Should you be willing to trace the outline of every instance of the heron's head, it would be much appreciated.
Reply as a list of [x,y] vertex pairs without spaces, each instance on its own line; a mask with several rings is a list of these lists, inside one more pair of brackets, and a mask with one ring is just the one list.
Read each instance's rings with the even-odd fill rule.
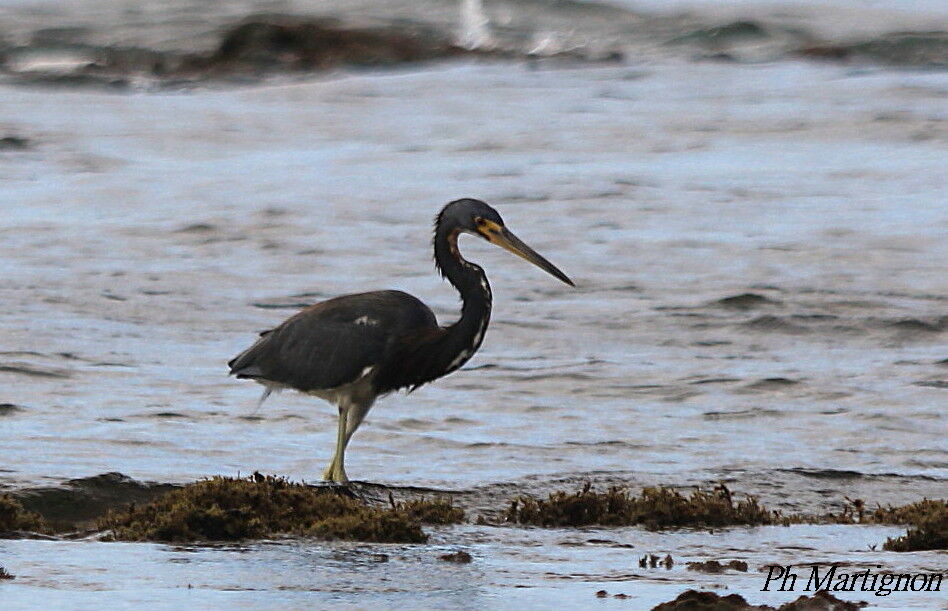
[[467,198],[453,201],[446,205],[437,218],[436,228],[452,233],[456,231],[470,234],[481,238],[525,259],[570,286],[575,286],[571,279],[555,266],[512,233],[505,225],[498,212],[483,201]]

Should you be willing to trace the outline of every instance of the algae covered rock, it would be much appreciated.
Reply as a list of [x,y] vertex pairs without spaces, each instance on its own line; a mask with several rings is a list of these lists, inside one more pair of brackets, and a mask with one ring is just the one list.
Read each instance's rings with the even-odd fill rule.
[[508,521],[550,527],[595,525],[614,526],[642,525],[651,528],[774,524],[781,516],[766,509],[752,496],[735,504],[727,487],[719,486],[712,491],[696,490],[686,497],[676,490],[665,487],[645,487],[637,497],[623,488],[614,486],[603,492],[594,491],[588,483],[583,489],[574,493],[562,491],[553,492],[544,500],[523,495],[512,501],[506,516]]
[[455,506],[447,499],[436,499],[432,500],[422,499],[404,501],[395,506],[405,512],[408,516],[425,524],[437,524],[442,525],[458,523],[464,521],[465,515],[462,509]]
[[0,533],[13,531],[46,532],[48,529],[43,519],[39,514],[25,510],[20,502],[9,495],[0,495]]
[[120,512],[112,511],[100,520],[100,528],[109,529],[113,540],[174,542],[195,541],[230,541],[279,535],[315,536],[330,539],[382,542],[426,542],[427,536],[420,527],[427,517],[453,515],[455,522],[463,519],[463,513],[446,501],[413,501],[385,508],[375,507],[346,494],[346,490],[329,487],[315,487],[269,476],[246,479],[219,477],[197,482],[172,491],[144,505],[133,505]]
[[130,503],[145,503],[179,486],[137,481],[121,473],[110,472],[92,476],[69,480],[59,485],[37,487],[18,490],[12,494],[26,510],[39,514],[50,528],[57,532],[67,532],[94,526],[97,520],[111,509],[122,507]]
[[433,30],[405,25],[369,28],[350,27],[330,19],[310,19],[285,16],[258,16],[246,20],[227,31],[209,63],[215,67],[266,69],[279,68],[301,70],[328,69],[343,65],[362,65],[385,66],[457,56],[467,53]]
[[904,536],[887,539],[883,546],[885,550],[898,552],[948,549],[948,500],[932,500],[926,499],[913,504],[893,509],[877,509],[874,517],[881,522],[910,523],[912,526]]

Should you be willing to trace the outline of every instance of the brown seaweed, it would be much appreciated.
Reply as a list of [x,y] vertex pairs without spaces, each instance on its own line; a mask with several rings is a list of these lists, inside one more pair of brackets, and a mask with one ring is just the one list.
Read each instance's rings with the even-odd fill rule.
[[948,549],[948,501],[927,499],[902,507],[876,510],[876,521],[884,523],[908,523],[912,525],[903,536],[887,539],[883,545],[883,550],[899,552]]
[[512,501],[506,515],[508,521],[517,523],[551,527],[592,525],[615,526],[641,525],[653,529],[675,527],[714,527],[738,525],[755,525],[783,523],[783,517],[778,513],[767,510],[752,496],[735,503],[726,487],[720,486],[711,491],[696,489],[688,497],[669,487],[645,487],[637,497],[622,487],[614,486],[603,492],[594,491],[589,483],[582,490],[574,493],[559,491],[551,493],[547,499],[538,499],[528,496],[520,496]]
[[21,503],[10,495],[5,494],[0,496],[0,532],[23,531],[41,533],[48,532],[48,527],[40,514],[26,510]]
[[381,542],[426,542],[427,536],[421,529],[422,522],[449,523],[463,520],[463,512],[444,500],[429,501],[419,500],[396,504],[388,508],[375,507],[331,487],[315,487],[272,476],[243,479],[220,477],[200,481],[172,491],[144,505],[130,506],[125,511],[111,511],[99,521],[99,528],[110,530],[112,539],[126,541],[231,541],[283,535],[315,536],[319,538]]

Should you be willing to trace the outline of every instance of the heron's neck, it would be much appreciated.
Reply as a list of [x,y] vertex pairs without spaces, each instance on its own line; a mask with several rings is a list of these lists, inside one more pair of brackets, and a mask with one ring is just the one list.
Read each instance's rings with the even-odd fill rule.
[[458,231],[440,232],[435,235],[435,260],[440,270],[448,280],[459,292],[463,301],[461,317],[454,323],[446,327],[446,333],[443,339],[446,356],[450,354],[450,360],[447,364],[446,373],[461,367],[476,351],[481,345],[490,318],[492,302],[492,293],[486,276],[482,268],[466,260],[460,255],[457,245]]

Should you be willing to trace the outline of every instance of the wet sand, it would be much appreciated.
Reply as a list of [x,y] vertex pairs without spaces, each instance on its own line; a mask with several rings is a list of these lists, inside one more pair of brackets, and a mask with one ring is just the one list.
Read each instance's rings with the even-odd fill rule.
[[[671,53],[612,65],[463,61],[382,72],[350,72],[176,91],[35,88],[4,82],[0,135],[25,139],[28,145],[0,150],[0,175],[9,204],[0,226],[3,296],[0,411],[4,450],[0,487],[21,490],[117,471],[139,480],[172,483],[259,470],[314,481],[332,451],[335,410],[316,400],[285,392],[254,413],[258,387],[226,378],[224,363],[255,336],[306,304],[341,293],[396,287],[420,296],[444,322],[458,315],[457,297],[432,269],[429,250],[431,216],[449,199],[474,195],[496,205],[510,227],[578,281],[578,291],[559,286],[522,263],[472,240],[461,242],[465,255],[485,266],[495,293],[494,318],[483,347],[463,371],[416,392],[380,400],[350,446],[347,469],[356,480],[451,491],[470,509],[484,511],[513,496],[594,483],[705,485],[721,481],[782,511],[820,512],[841,506],[844,496],[893,505],[945,495],[948,290],[944,163],[948,82],[943,71],[787,60],[760,63],[698,61]],[[5,599],[25,606],[38,597],[80,607],[115,595],[126,604],[395,604],[409,599],[424,606],[588,604],[599,589],[630,594],[639,607],[669,600],[688,586],[739,591],[753,603],[790,601],[759,591],[761,564],[835,561],[901,570],[945,570],[944,553],[897,554],[870,550],[903,527],[825,526],[663,533],[632,529],[553,530],[467,526],[440,529],[429,546],[391,547],[301,541],[190,548],[83,541],[1,541],[0,560],[18,579],[0,585]],[[685,569],[685,560],[745,559],[750,573],[704,576]],[[870,601],[878,606],[931,608],[932,598],[904,594]],[[642,553],[673,554],[673,571],[638,568]],[[475,561],[463,566],[441,563],[439,554],[466,549]],[[384,572],[371,558],[388,553]],[[634,549],[587,542],[607,539]]]

